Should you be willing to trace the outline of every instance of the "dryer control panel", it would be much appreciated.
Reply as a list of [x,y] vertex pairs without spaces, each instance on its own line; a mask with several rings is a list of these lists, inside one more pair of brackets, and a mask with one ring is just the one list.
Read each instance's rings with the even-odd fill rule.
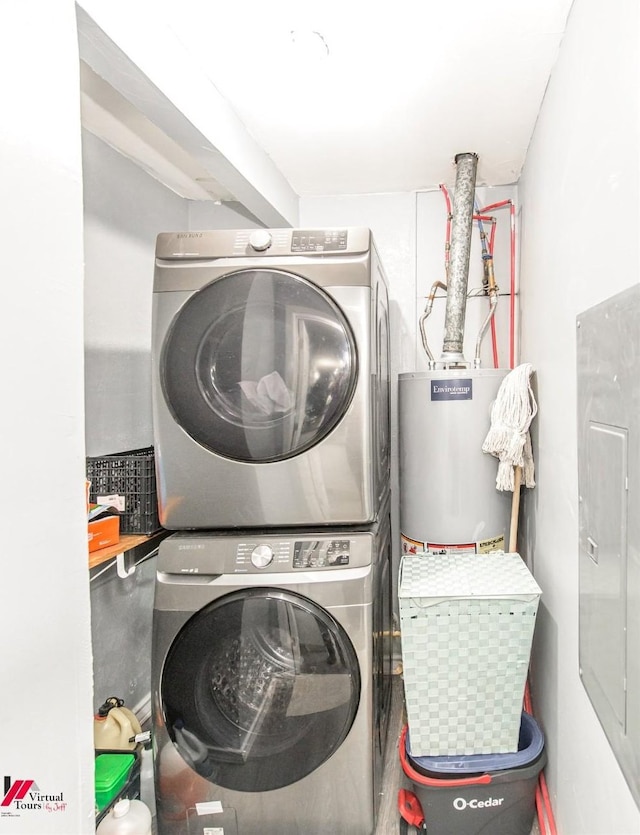
[[347,249],[347,238],[348,234],[347,229],[333,229],[331,230],[294,230],[292,234],[291,247],[291,252],[314,252],[339,251]]
[[251,258],[292,256],[361,255],[371,251],[371,233],[368,227],[333,227],[297,229],[287,228],[267,229],[259,228],[253,229],[190,231],[159,234],[156,243],[156,257],[162,261],[183,260],[222,259],[232,257]]
[[159,575],[180,575],[194,579],[230,574],[302,574],[309,571],[332,571],[370,566],[376,557],[374,552],[376,535],[374,531],[333,532],[334,534],[290,532],[285,536],[263,531],[243,531],[234,536],[212,532],[194,532],[174,533],[162,542],[159,549],[157,568]]

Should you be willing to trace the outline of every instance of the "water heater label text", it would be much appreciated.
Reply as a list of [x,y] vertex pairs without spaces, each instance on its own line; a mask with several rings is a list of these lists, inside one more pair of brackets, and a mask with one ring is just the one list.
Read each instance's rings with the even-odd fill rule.
[[472,379],[431,380],[431,401],[444,400],[472,400]]

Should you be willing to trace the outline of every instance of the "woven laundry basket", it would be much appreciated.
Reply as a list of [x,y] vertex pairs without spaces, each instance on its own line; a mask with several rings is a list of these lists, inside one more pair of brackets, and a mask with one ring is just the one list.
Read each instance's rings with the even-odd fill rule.
[[524,693],[536,617],[541,591],[521,557],[514,553],[469,554],[451,555],[425,552],[402,557],[399,590],[399,601],[406,709],[413,756],[462,755],[517,752]]

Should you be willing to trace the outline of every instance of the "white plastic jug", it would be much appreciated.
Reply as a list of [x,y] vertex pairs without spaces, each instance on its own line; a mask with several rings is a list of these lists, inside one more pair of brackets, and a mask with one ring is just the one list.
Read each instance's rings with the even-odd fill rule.
[[143,748],[141,754],[140,787],[140,798],[150,809],[152,816],[156,814],[155,787],[154,775],[155,773],[152,748]]
[[152,835],[152,815],[147,806],[140,800],[123,799],[115,803],[99,824],[96,831],[96,835]]
[[94,748],[99,749],[132,750],[136,747],[135,736],[141,732],[141,725],[133,712],[123,706],[123,701],[111,696],[100,708],[94,719]]

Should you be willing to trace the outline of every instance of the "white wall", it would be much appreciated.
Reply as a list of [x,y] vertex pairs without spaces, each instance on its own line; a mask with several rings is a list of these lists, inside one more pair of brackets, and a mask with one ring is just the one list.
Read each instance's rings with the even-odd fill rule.
[[221,204],[209,201],[190,201],[188,209],[189,213],[189,229],[195,231],[200,230],[223,229],[258,228],[264,225],[239,203],[233,202]]
[[325,197],[301,197],[300,202],[300,226],[310,228],[317,226],[366,226],[371,228],[388,281],[392,324],[392,374],[405,369],[413,362],[415,335],[415,322],[411,312],[415,304],[415,193],[391,193],[370,195],[345,195]]
[[86,451],[88,456],[99,456],[152,445],[150,348],[151,344],[151,312],[155,243],[158,232],[188,228],[188,202],[176,195],[93,135],[84,131],[82,137],[83,153],[85,271],[85,333]]
[[164,19],[161,3],[154,14],[139,4],[117,2],[113,0],[78,0],[78,22],[80,54],[90,67],[192,157],[202,169],[198,177],[215,181],[269,226],[295,225],[298,214],[298,197],[264,150],[255,142],[228,103],[219,93]]
[[636,0],[619,0],[614,7],[594,0],[576,0],[532,141],[520,187],[523,232],[521,258],[522,357],[536,366],[539,413],[533,426],[538,486],[525,499],[523,550],[532,561],[543,595],[534,656],[534,702],[547,734],[550,761],[546,772],[551,786],[559,832],[568,835],[636,835],[640,830],[640,815],[578,676],[578,507],[576,431],[576,360],[575,331],[577,314],[638,281],[639,182],[638,7]]
[[82,131],[83,159],[85,280],[84,290],[86,449],[87,456],[100,456],[152,445],[151,376],[151,318],[156,236],[161,232],[208,228],[234,228],[257,225],[254,219],[240,213],[243,209],[239,204],[219,205],[211,201],[192,201],[183,199],[89,132]]
[[1,460],[0,503],[3,535],[0,616],[2,636],[2,692],[0,696],[0,737],[2,741],[2,774],[14,780],[33,780],[42,794],[64,796],[53,810],[5,808],[0,819],[0,833],[11,835],[54,833],[89,833],[94,829],[93,748],[90,717],[92,712],[89,594],[84,486],[83,295],[82,184],[77,36],[73,2],[39,3],[11,0],[3,3],[0,33],[0,72],[3,79],[0,155],[2,174],[3,272],[1,350],[3,403],[0,421]]

